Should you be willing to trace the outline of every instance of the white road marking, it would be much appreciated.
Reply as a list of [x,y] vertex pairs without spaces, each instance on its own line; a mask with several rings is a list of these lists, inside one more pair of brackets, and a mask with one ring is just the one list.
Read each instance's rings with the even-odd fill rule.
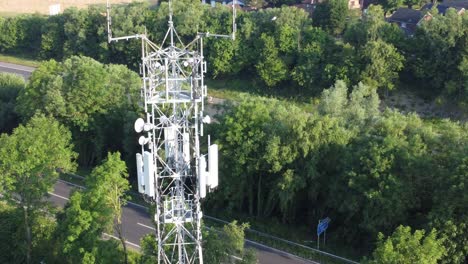
[[148,207],[140,205],[141,204],[137,204],[133,202],[128,201],[127,204],[131,204],[131,205],[139,207],[144,209],[148,209]]
[[[126,240],[125,239],[125,243],[138,248],[142,248],[139,245]],[[106,233],[103,233],[104,235],[117,240],[121,240],[117,237]]]
[[58,195],[54,193],[48,192],[50,195],[63,199],[68,201],[70,199],[63,196]]
[[24,72],[30,73],[34,70],[27,69],[24,69],[23,67],[23,69],[15,67],[8,66],[2,65],[0,65],[0,68],[12,69]]
[[[85,187],[74,183],[70,182],[60,179],[58,179],[58,181],[63,183],[77,187],[81,189],[86,189]],[[127,203],[140,208],[144,209],[148,209],[148,207],[132,202],[128,201]]]
[[87,189],[83,186],[82,186],[69,182],[64,180],[58,179],[57,181],[70,185],[83,189]]
[[141,223],[136,223],[139,225],[153,230],[157,230],[154,228]]

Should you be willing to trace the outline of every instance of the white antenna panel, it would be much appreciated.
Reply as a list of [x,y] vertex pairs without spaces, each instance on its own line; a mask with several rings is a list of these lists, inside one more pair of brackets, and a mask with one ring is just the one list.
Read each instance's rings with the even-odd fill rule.
[[165,127],[164,129],[165,149],[166,156],[167,158],[171,158],[175,155],[174,154],[176,148],[175,143],[176,145],[176,135],[177,131],[175,127],[173,126],[169,126],[171,127]]
[[145,194],[150,197],[154,198],[155,196],[154,183],[154,178],[155,174],[153,160],[152,154],[149,152],[145,151],[143,156],[144,168],[144,176],[145,182],[144,180],[145,190]]
[[183,147],[184,161],[187,163],[191,162],[190,161],[190,144],[189,140],[190,138],[189,133],[184,132],[183,135]]
[[210,188],[216,188],[218,185],[218,144],[214,144],[208,147],[208,166],[209,164],[207,184]]
[[203,156],[199,158],[199,168],[198,166],[199,172],[198,170],[199,176],[199,182],[200,198],[205,198],[206,196],[206,175],[207,177],[206,168],[206,160]]
[[137,174],[138,188],[139,193],[144,193],[144,183],[143,158],[141,154],[137,152],[136,157]]

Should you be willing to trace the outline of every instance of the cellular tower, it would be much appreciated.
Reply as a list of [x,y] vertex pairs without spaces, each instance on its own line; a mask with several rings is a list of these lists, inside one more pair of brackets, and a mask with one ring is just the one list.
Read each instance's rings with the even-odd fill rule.
[[171,1],[169,1],[168,28],[164,38],[160,44],[156,44],[147,38],[146,33],[119,37],[112,36],[111,25],[110,6],[107,2],[108,42],[135,39],[140,39],[142,52],[140,69],[142,77],[142,95],[145,117],[137,119],[134,125],[135,132],[142,133],[138,141],[141,146],[141,153],[136,154],[138,189],[145,199],[155,205],[156,238],[158,247],[158,263],[175,263],[180,264],[203,263],[201,222],[203,215],[199,204],[209,190],[218,187],[218,148],[217,144],[209,145],[207,155],[200,155],[200,138],[203,134],[203,123],[210,123],[211,118],[203,113],[207,96],[207,88],[204,82],[204,75],[208,70],[203,54],[203,41],[205,37],[235,38],[236,28],[235,20],[236,16],[235,0],[233,6],[232,33],[228,35],[206,33],[198,33],[190,43],[184,45],[177,33],[172,17]]

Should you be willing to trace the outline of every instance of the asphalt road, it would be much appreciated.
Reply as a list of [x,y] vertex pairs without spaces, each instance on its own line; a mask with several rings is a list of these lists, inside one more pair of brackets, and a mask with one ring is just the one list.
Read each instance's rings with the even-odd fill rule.
[[[155,232],[150,216],[148,213],[147,208],[133,203],[129,203],[124,207],[122,216],[124,236],[125,236],[128,245],[134,248],[140,249],[140,240],[144,235]],[[255,248],[257,252],[257,257],[260,264],[304,264],[317,263],[306,260],[283,251],[272,248],[252,241],[246,240],[246,245]],[[56,206],[64,207],[73,188],[79,188],[79,186],[60,180],[59,180],[54,187],[54,191],[50,193],[50,199]],[[27,80],[35,68],[3,62],[0,62],[0,72],[5,72],[14,73],[22,76]],[[113,235],[107,234],[109,236]]]
[[2,62],[0,62],[0,72],[4,72],[13,73],[23,76],[26,79],[28,79],[32,72],[36,68],[31,67],[14,64]]
[[[149,214],[147,208],[137,204],[129,203],[123,209],[122,218],[124,235],[127,241],[127,244],[133,248],[140,249],[140,239],[145,235],[156,231],[155,230]],[[315,263],[282,251],[271,248],[253,241],[246,240],[246,246],[255,248],[257,252],[257,257],[260,264],[306,264]],[[80,186],[62,180],[58,180],[54,187],[53,192],[50,192],[50,200],[56,205],[62,207],[68,202],[68,198],[73,189],[80,188]]]

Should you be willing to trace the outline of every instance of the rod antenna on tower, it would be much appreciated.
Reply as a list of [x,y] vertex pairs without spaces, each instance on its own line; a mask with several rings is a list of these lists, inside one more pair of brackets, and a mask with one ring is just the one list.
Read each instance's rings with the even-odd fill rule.
[[138,140],[142,151],[136,155],[138,191],[143,195],[145,201],[155,204],[154,214],[158,261],[159,264],[203,264],[202,239],[202,219],[201,200],[205,198],[208,192],[218,187],[218,144],[208,144],[208,155],[201,155],[200,139],[203,135],[203,124],[211,123],[211,117],[203,114],[207,91],[204,79],[208,67],[203,55],[203,37],[220,37],[234,40],[236,32],[236,6],[237,0],[233,0],[232,33],[226,35],[206,33],[198,33],[190,43],[184,44],[177,32],[173,20],[173,11],[172,0],[168,0],[169,18],[168,28],[161,44],[157,45],[148,39],[145,28],[144,33],[126,36],[113,36],[111,29],[111,11],[107,0],[107,14],[108,42],[133,39],[141,39],[141,50],[142,100],[144,104],[145,117],[136,120],[134,127],[136,133],[142,133]]
[[232,32],[230,35],[220,34],[215,34],[208,32],[204,32],[200,33],[199,31],[198,35],[200,37],[206,37],[225,38],[230,38],[231,40],[235,40],[236,33],[237,29],[236,20],[236,8],[237,0],[233,0],[232,3],[232,15],[233,13],[232,22]]
[[107,0],[107,5],[106,9],[107,21],[108,41],[109,43],[113,41],[119,42],[117,41],[122,40],[127,40],[135,38],[137,39],[142,38],[142,39],[146,39],[146,36],[143,34],[137,34],[119,37],[112,37],[112,33],[111,28],[112,24],[111,15],[111,10],[109,0]]

